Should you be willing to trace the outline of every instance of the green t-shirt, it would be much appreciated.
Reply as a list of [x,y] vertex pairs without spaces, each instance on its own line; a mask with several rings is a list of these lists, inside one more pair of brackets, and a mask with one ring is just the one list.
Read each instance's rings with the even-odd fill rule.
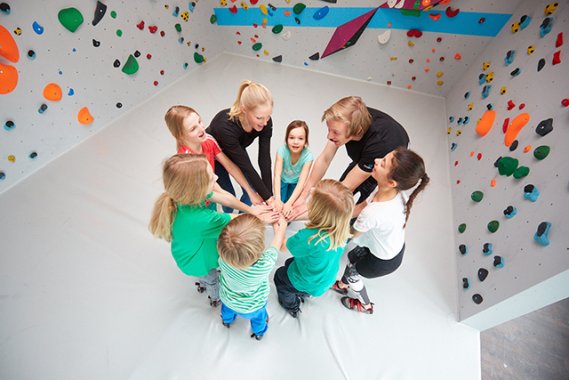
[[205,204],[200,206],[186,205],[178,205],[176,214],[172,229],[172,237],[171,248],[172,254],[178,266],[184,274],[195,276],[206,276],[210,270],[218,267],[218,261],[217,240],[222,229],[228,224],[231,219],[230,214],[220,213],[210,209]]
[[269,279],[269,275],[276,263],[278,255],[278,250],[274,247],[269,247],[264,251],[259,259],[248,268],[238,269],[224,262],[222,258],[219,259],[219,265],[221,273],[220,278],[220,298],[224,304],[233,310],[242,313],[248,313],[256,311],[266,304],[270,292]]
[[315,236],[309,243],[308,240],[319,231],[318,230],[304,228],[299,231],[288,239],[286,244],[294,259],[289,266],[287,273],[291,283],[297,290],[305,292],[313,296],[319,296],[326,292],[332,285],[335,281],[339,268],[340,258],[345,249],[345,246],[332,250],[327,251],[331,240],[327,238],[316,244],[319,238]]

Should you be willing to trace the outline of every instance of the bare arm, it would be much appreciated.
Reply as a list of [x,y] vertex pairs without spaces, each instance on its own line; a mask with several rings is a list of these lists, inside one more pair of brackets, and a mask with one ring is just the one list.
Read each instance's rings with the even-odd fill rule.
[[237,165],[231,161],[223,152],[219,152],[215,157],[224,167],[228,172],[239,184],[246,191],[250,198],[253,204],[259,204],[263,203],[263,199],[259,196],[249,184],[246,179],[244,175]]
[[355,165],[349,172],[345,178],[342,182],[346,187],[353,191],[362,183],[370,177],[371,173],[363,171],[358,165]]
[[285,240],[285,236],[287,224],[286,220],[281,216],[279,220],[275,223],[273,225],[274,233],[274,237],[271,243],[271,246],[273,246],[280,250],[281,250],[284,244]]
[[276,209],[276,210],[280,212],[282,208],[281,193],[280,194],[281,186],[281,178],[283,163],[283,158],[277,153],[276,155],[274,173],[273,189],[274,199],[273,205]]
[[283,208],[283,214],[287,217],[292,211],[292,207],[296,200],[302,192],[309,175],[311,167],[312,167],[313,161],[305,163],[300,174],[298,182],[294,190],[289,199],[286,203]]

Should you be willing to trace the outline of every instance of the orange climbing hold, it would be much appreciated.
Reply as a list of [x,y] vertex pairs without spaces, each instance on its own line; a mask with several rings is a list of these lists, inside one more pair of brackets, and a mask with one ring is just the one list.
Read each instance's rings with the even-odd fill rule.
[[5,94],[9,93],[14,90],[17,85],[18,81],[18,73],[15,67],[8,65],[0,64],[0,94]]
[[478,123],[475,130],[478,135],[482,137],[486,135],[490,130],[492,127],[496,117],[496,111],[492,110],[487,110],[484,114]]
[[529,145],[525,146],[523,150],[525,152],[523,153],[527,153],[532,150],[532,145]]
[[43,93],[44,98],[47,100],[53,101],[57,101],[61,100],[62,96],[62,91],[60,86],[55,83],[50,83],[45,86]]
[[91,115],[89,109],[86,107],[84,107],[79,110],[77,117],[80,124],[87,125],[91,124],[94,120],[93,116]]
[[495,187],[496,185],[496,179],[492,179],[490,182],[491,187]]
[[528,123],[530,119],[530,115],[527,113],[522,113],[512,120],[512,121],[508,127],[505,136],[504,143],[506,147],[509,147],[517,137],[522,128]]
[[19,51],[16,43],[10,32],[0,24],[0,55],[10,61],[16,63],[19,59]]

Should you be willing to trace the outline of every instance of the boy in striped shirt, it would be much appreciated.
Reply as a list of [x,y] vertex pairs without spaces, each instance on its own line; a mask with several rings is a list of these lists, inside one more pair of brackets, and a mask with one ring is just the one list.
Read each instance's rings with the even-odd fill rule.
[[266,306],[270,290],[269,283],[269,275],[276,263],[279,250],[284,242],[287,221],[281,216],[278,222],[273,224],[274,237],[269,248],[265,249],[265,226],[261,220],[252,215],[242,214],[230,221],[224,228],[218,238],[219,265],[221,273],[220,278],[220,298],[222,302],[221,315],[223,325],[229,328],[237,315],[250,320],[252,332],[251,337],[260,340],[268,328],[268,314],[266,310]]

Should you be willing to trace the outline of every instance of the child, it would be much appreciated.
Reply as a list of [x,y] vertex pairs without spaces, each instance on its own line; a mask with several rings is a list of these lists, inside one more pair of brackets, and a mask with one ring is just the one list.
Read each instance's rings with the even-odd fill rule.
[[251,337],[260,340],[267,330],[268,315],[266,309],[267,300],[270,291],[268,277],[276,262],[279,248],[283,245],[287,222],[282,216],[273,226],[275,234],[270,247],[265,250],[265,228],[263,224],[257,217],[250,215],[240,215],[229,223],[222,231],[218,239],[219,265],[221,271],[220,284],[221,282],[220,296],[222,301],[221,316],[223,325],[229,328],[237,315],[250,320],[252,332]]
[[307,295],[320,296],[333,284],[339,269],[340,257],[344,251],[346,241],[350,235],[350,228],[349,224],[354,208],[354,201],[352,192],[338,181],[327,179],[319,182],[312,191],[308,206],[308,216],[309,220],[305,227],[287,240],[287,246],[293,257],[286,260],[285,265],[277,270],[274,277],[274,281],[277,288],[279,302],[295,319],[300,311],[300,303]]
[[285,143],[278,149],[275,162],[274,189],[275,200],[274,205],[278,212],[282,210],[283,216],[288,217],[292,211],[292,206],[302,192],[305,183],[308,177],[313,162],[313,158],[312,154],[308,148],[308,135],[309,131],[306,122],[299,120],[295,120],[288,125],[285,136]]
[[198,289],[200,293],[206,291],[212,307],[219,306],[219,293],[218,254],[216,244],[217,239],[221,231],[231,220],[231,215],[217,212],[208,208],[206,203],[211,196],[216,177],[211,166],[203,155],[195,155],[182,154],[173,156],[166,161],[163,170],[163,179],[165,191],[155,203],[149,227],[154,236],[161,238],[171,243],[171,252],[180,270],[187,275],[199,277]]
[[[204,154],[212,167],[215,168],[215,161],[219,162],[236,180],[248,194],[253,204],[263,204],[263,199],[253,189],[248,183],[239,167],[232,162],[221,150],[217,142],[211,135],[207,134],[200,116],[193,108],[180,105],[170,107],[165,116],[166,123],[170,131],[177,141],[177,154]],[[241,210],[246,209],[246,205],[242,204],[235,207],[235,200],[233,204],[227,205],[223,202],[219,202],[225,206],[229,206]],[[224,192],[216,182],[214,189],[216,193]]]
[[[336,281],[332,289],[341,294],[347,295],[349,287],[358,298],[343,297],[341,301],[346,308],[360,312],[372,314],[374,309],[363,282],[363,278],[374,278],[384,276],[393,272],[400,266],[405,249],[405,228],[414,199],[426,186],[430,180],[425,171],[423,159],[414,152],[402,146],[387,154],[383,159],[376,159],[371,175],[377,183],[377,192],[371,195],[369,205],[364,202],[354,214],[359,215],[353,226],[354,240],[349,244],[356,246],[348,252],[349,263],[346,267],[341,281]],[[417,185],[420,179],[419,185],[415,188],[406,202],[402,191],[410,189]]]

